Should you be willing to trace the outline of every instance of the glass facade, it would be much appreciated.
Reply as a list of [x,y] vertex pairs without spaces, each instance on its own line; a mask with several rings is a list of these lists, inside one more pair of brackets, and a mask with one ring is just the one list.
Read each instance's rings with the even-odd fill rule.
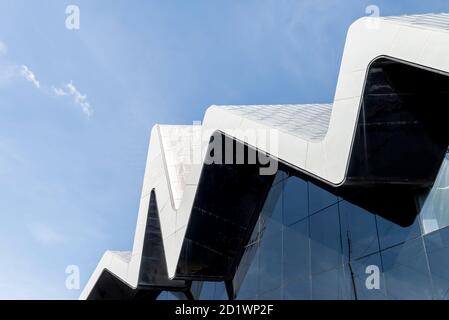
[[[334,194],[332,190],[326,190],[315,182],[279,171],[236,273],[233,283],[237,299],[434,299],[449,299],[449,213],[446,209],[448,201],[446,194],[449,165],[447,158],[442,166],[435,186],[425,194],[416,195],[417,214],[406,225],[395,222],[357,204],[343,196]],[[197,299],[228,299],[224,283],[216,282],[196,283]],[[159,298],[168,298],[166,293]]]
[[422,206],[421,215],[423,230],[426,234],[442,228],[449,226],[449,155],[446,155],[434,185],[429,194],[424,196],[420,199],[422,202]]

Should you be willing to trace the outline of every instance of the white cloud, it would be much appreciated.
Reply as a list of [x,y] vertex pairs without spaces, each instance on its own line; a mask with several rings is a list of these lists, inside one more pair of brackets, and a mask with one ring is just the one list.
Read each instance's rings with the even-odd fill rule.
[[59,97],[64,96],[68,95],[67,94],[64,90],[60,88],[52,87],[53,91],[54,94]]
[[6,54],[8,50],[8,48],[6,44],[4,42],[0,41],[0,55]]
[[32,236],[33,236],[35,240],[44,245],[47,245],[61,242],[64,240],[64,236],[50,228],[51,227],[45,224],[39,223],[40,224],[35,224],[29,227]]
[[[0,65],[0,84],[8,82],[12,79],[16,77],[20,77],[25,79],[38,89],[41,89],[41,83],[37,78],[34,72],[26,65],[18,65],[8,64],[6,65]],[[81,108],[82,112],[89,118],[93,113],[93,109],[87,99],[87,95],[83,95],[77,88],[71,80],[69,83],[65,84],[62,88],[58,88],[54,86],[51,86],[51,90],[55,96],[60,97],[68,96],[72,97],[74,102],[77,106]],[[0,40],[0,56],[6,53],[8,49],[5,43]],[[49,89],[44,83],[43,87]]]
[[40,83],[37,79],[34,73],[25,65],[21,65],[19,68],[19,74],[28,81],[32,83],[36,88],[40,88]]
[[87,116],[91,116],[92,112],[92,108],[87,100],[87,96],[86,95],[82,95],[78,90],[73,84],[74,83],[70,82],[66,86],[69,92],[74,98],[76,104],[80,106],[82,110]]
[[71,96],[73,99],[75,104],[80,107],[84,114],[88,116],[89,117],[92,115],[93,111],[91,106],[87,99],[87,96],[80,93],[80,92],[73,83],[72,80],[71,82],[66,84],[63,88],[59,88],[53,87],[53,91],[55,95],[59,97],[64,96]]

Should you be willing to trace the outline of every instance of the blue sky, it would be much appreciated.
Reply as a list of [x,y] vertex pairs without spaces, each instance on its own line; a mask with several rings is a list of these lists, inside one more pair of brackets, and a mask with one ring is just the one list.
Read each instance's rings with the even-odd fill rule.
[[[85,283],[105,250],[130,250],[132,245],[150,130],[155,123],[188,124],[201,119],[207,107],[212,104],[320,103],[332,101],[347,28],[357,18],[363,16],[368,5],[378,5],[381,15],[439,12],[449,12],[448,0],[369,1],[353,0],[236,0],[228,1],[192,0],[146,1],[104,0],[67,1],[41,0],[0,0],[0,299],[76,299],[81,291],[65,289],[65,270],[68,265],[79,265],[81,272],[81,287]],[[65,9],[68,4],[77,4],[81,11],[81,28],[77,32],[65,29]]]

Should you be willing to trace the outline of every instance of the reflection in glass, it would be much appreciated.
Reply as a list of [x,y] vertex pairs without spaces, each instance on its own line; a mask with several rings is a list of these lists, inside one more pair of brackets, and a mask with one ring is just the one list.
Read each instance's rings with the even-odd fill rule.
[[449,228],[445,228],[439,231],[432,233],[424,237],[429,262],[430,272],[432,276],[434,286],[436,293],[436,299],[442,299],[449,300]]
[[338,201],[338,197],[331,193],[319,187],[313,183],[309,182],[308,184],[309,188],[309,214],[315,213],[331,205],[336,203]]
[[334,205],[310,217],[311,260],[312,274],[317,274],[338,267],[342,262],[342,252],[340,236],[340,226],[339,221],[338,206]]
[[[359,300],[383,300],[387,298],[386,293],[386,288],[382,270],[382,264],[379,252],[353,261],[352,260],[350,266],[348,263],[349,275],[353,283],[352,285],[355,290],[353,297]],[[374,267],[373,266],[378,268],[379,274],[375,274],[376,270],[366,268],[370,267]],[[369,285],[367,287],[367,281],[369,281]],[[369,278],[372,277],[378,277],[379,278]],[[379,287],[375,287],[378,283]]]
[[299,281],[303,281],[309,278],[310,270],[310,254],[309,231],[309,222],[307,218],[289,227],[285,227],[283,235],[284,239],[283,250],[284,250],[283,257],[283,281],[284,285],[292,285]]
[[449,226],[449,155],[446,156],[441,167],[435,183],[425,200],[421,212],[421,216],[424,235],[426,234],[444,227]]
[[282,233],[280,232],[275,234],[265,235],[260,245],[259,254],[259,291],[262,292],[270,291],[278,288],[281,286],[282,270]]
[[262,300],[282,300],[283,298],[283,296],[281,288],[279,288],[268,292],[264,292],[259,295],[259,299]]
[[247,247],[233,282],[234,282],[234,287],[237,292],[237,299],[256,299],[258,294],[259,262],[259,252],[258,250],[259,246],[258,242],[256,242]]
[[418,238],[386,250],[382,252],[382,259],[384,270],[387,294],[389,299],[432,299],[432,289],[429,271],[422,238]]
[[286,182],[284,188],[284,199],[283,203],[284,207],[284,224],[289,225],[298,221],[308,216],[308,197],[307,182],[296,177],[290,177]]
[[214,300],[215,290],[215,283],[213,282],[203,282],[200,295],[200,299],[203,300]]
[[342,229],[342,243],[346,257],[351,259],[356,259],[379,251],[379,247],[375,217],[375,215],[352,204],[346,201],[339,202],[339,205]]
[[267,235],[277,233],[281,231],[283,226],[283,200],[282,202],[283,194],[282,196],[283,190],[284,182],[281,182],[272,187],[270,191],[261,213],[259,221],[260,226],[263,235]]
[[317,300],[336,300],[351,299],[352,295],[351,281],[349,277],[345,274],[345,270],[343,266],[317,274],[312,275],[312,299]]
[[419,219],[420,218],[416,217],[413,223],[409,226],[402,226],[376,215],[379,238],[380,248],[382,250],[391,247],[409,240],[415,239],[421,235],[421,232],[419,223]]
[[223,282],[217,282],[215,285],[214,301],[215,300],[227,300],[228,298],[228,296],[226,290],[225,283]]
[[[410,225],[396,223],[376,214],[376,210],[357,200],[359,196],[356,192],[350,199],[339,194],[340,198],[312,183],[295,176],[288,177],[280,171],[278,176],[284,178],[275,180],[244,252],[233,282],[238,299],[358,299],[362,300],[383,299],[449,299],[449,228],[439,229],[449,223],[444,208],[445,185],[449,183],[449,160],[445,160],[435,187],[425,201],[420,215]],[[201,299],[227,299],[224,282],[206,283],[202,287]],[[367,273],[367,266],[377,266],[379,271],[379,289],[367,287],[367,280],[371,273]],[[433,231],[422,239],[420,221],[426,232]],[[175,298],[168,293],[162,293],[158,299]],[[398,216],[405,213],[398,211]]]
[[284,294],[283,298],[286,300],[310,300],[311,298],[311,280],[310,276],[305,277],[307,278],[302,279],[298,282],[291,283],[285,282],[284,281],[284,286],[283,288]]

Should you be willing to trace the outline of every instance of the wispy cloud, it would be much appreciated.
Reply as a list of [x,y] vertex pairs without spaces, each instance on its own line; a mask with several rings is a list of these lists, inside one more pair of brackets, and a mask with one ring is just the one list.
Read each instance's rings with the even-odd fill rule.
[[57,97],[66,96],[67,94],[63,89],[59,88],[57,88],[53,86],[52,88],[53,92]]
[[[31,68],[24,64],[18,65],[8,63],[3,65],[0,64],[0,84],[8,82],[15,78],[20,77],[31,83],[36,89],[43,89],[46,93],[50,89],[53,94],[57,97],[63,97],[68,96],[72,98],[74,103],[78,106],[87,117],[92,116],[93,110],[91,105],[87,99],[87,95],[81,93],[72,81],[71,81],[60,88],[43,84],[38,80],[36,74],[31,69]],[[7,53],[8,48],[6,44],[0,40],[0,56],[1,56]]]
[[36,241],[44,245],[48,245],[58,243],[64,241],[64,236],[60,233],[54,230],[49,226],[45,224],[41,223],[37,223],[39,224],[34,224],[29,227],[31,234]]
[[32,83],[35,87],[39,89],[40,87],[40,83],[37,79],[34,73],[25,65],[21,65],[19,68],[19,75],[26,79],[28,81]]
[[53,87],[53,93],[57,96],[59,97],[64,96],[70,96],[72,97],[75,104],[80,107],[83,112],[83,113],[89,117],[92,115],[93,111],[91,106],[87,99],[87,96],[82,94],[81,93],[73,83],[72,81],[68,83],[62,88]]

